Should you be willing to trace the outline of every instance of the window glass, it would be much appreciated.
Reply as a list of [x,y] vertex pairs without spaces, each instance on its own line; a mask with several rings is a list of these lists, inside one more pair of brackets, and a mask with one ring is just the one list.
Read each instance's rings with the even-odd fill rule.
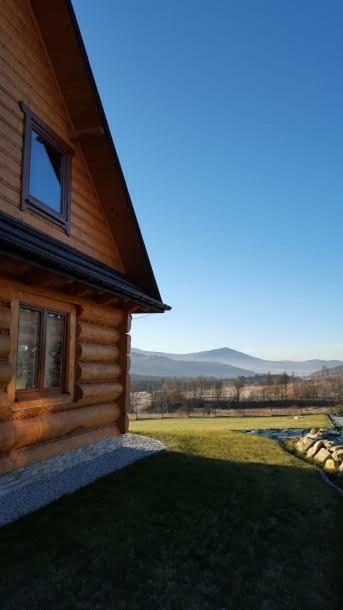
[[62,159],[63,155],[57,151],[50,145],[33,129],[32,131],[31,152],[30,168],[29,189],[30,195],[58,213],[62,213]]
[[26,308],[20,306],[19,315],[19,323],[18,346],[17,360],[16,385],[16,389],[35,389],[38,385],[38,364],[39,352],[40,322],[41,316],[40,312]]
[[59,387],[62,385],[63,366],[64,342],[64,336],[65,320],[64,315],[48,312],[47,316],[46,327],[45,365],[44,376],[44,388]]

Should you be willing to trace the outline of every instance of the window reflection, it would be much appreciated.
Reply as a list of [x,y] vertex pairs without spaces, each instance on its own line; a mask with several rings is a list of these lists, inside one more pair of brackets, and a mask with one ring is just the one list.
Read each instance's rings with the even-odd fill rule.
[[64,342],[64,333],[65,321],[64,316],[60,314],[48,313],[47,317],[46,336],[45,359],[44,384],[44,388],[56,387],[60,387],[62,384],[63,360]]
[[32,130],[31,152],[30,165],[30,182],[29,191],[32,196],[56,212],[61,213],[62,211],[61,197],[62,189],[62,159],[63,155],[54,149],[48,144],[44,140],[35,130]]
[[20,307],[19,317],[18,351],[17,356],[16,389],[33,389],[37,388],[38,359],[39,347],[40,323],[40,312],[26,308]]

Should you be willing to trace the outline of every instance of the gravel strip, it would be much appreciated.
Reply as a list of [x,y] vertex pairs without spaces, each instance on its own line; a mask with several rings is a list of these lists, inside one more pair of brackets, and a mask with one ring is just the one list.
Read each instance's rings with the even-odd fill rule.
[[[122,435],[122,445],[113,451],[98,455],[87,460],[83,457],[78,464],[69,467],[62,471],[51,474],[43,474],[38,480],[28,481],[24,486],[22,480],[16,489],[13,485],[7,492],[0,495],[0,526],[5,525],[54,501],[66,494],[70,494],[100,478],[125,467],[132,463],[159,452],[165,449],[165,445],[159,441],[151,438],[132,434]],[[85,451],[89,451],[89,447],[85,447]],[[2,478],[0,476],[0,489]]]

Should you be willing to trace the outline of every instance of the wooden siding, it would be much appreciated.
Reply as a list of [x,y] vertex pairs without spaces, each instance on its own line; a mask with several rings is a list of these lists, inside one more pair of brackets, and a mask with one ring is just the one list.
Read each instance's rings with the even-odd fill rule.
[[[0,336],[3,340],[3,350],[0,344],[0,474],[45,458],[127,431],[128,366],[130,316],[125,308],[118,306],[96,304],[88,299],[67,294],[62,290],[29,287],[17,281],[0,278]],[[65,393],[51,396],[43,396],[17,401],[15,393],[19,303],[52,308],[68,315],[68,350],[66,384]]]
[[[98,200],[79,145],[72,139],[73,130],[45,50],[42,44],[38,28],[34,20],[28,0],[2,0],[0,4],[0,209],[7,213],[98,260],[122,272],[124,269],[104,213]],[[75,149],[72,171],[71,237],[67,236],[63,229],[33,211],[20,211],[21,175],[24,117],[19,105],[19,101],[23,101],[64,140]]]

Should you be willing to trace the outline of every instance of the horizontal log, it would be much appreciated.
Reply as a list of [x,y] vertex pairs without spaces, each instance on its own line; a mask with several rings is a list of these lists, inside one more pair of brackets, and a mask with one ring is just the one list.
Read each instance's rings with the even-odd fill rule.
[[33,417],[27,419],[15,420],[0,424],[0,453],[5,453],[11,450],[58,438],[77,431],[85,431],[89,429],[96,428],[114,423],[120,418],[120,411],[119,406],[114,403],[112,404],[100,404],[94,407],[78,408],[73,410]]
[[9,453],[1,454],[0,461],[0,474],[4,473],[45,460],[50,457],[61,455],[67,452],[87,446],[120,435],[120,431],[118,425],[114,424],[109,426],[94,429],[79,434],[75,433],[47,442],[30,446],[17,450],[13,450]]
[[2,357],[6,356],[10,353],[11,345],[11,340],[9,335],[7,334],[0,334],[0,356]]
[[85,322],[79,322],[77,325],[77,334],[79,342],[86,342],[99,344],[108,345],[114,344],[118,342],[120,337],[120,332],[116,329],[112,328],[104,327],[98,325]]
[[118,398],[122,392],[123,386],[117,382],[111,383],[102,383],[76,384],[75,389],[75,400],[80,402],[82,404],[90,405],[105,402],[112,401]]
[[0,305],[0,329],[3,330],[9,330],[11,325],[11,310],[10,308],[3,305]]
[[115,380],[119,378],[121,374],[121,369],[118,364],[96,363],[77,363],[77,375],[79,380],[82,381],[89,382],[93,381],[97,382],[106,381],[111,381]]
[[88,343],[80,343],[77,345],[76,356],[78,361],[87,362],[114,362],[119,359],[120,352],[119,347],[112,345],[104,345]]
[[0,388],[2,388],[6,387],[10,380],[12,376],[12,369],[9,363],[10,362],[0,362]]
[[96,305],[83,305],[80,312],[79,317],[80,320],[95,323],[100,325],[112,327],[113,326],[117,326],[123,322],[127,314],[121,309],[109,306],[107,307]]

